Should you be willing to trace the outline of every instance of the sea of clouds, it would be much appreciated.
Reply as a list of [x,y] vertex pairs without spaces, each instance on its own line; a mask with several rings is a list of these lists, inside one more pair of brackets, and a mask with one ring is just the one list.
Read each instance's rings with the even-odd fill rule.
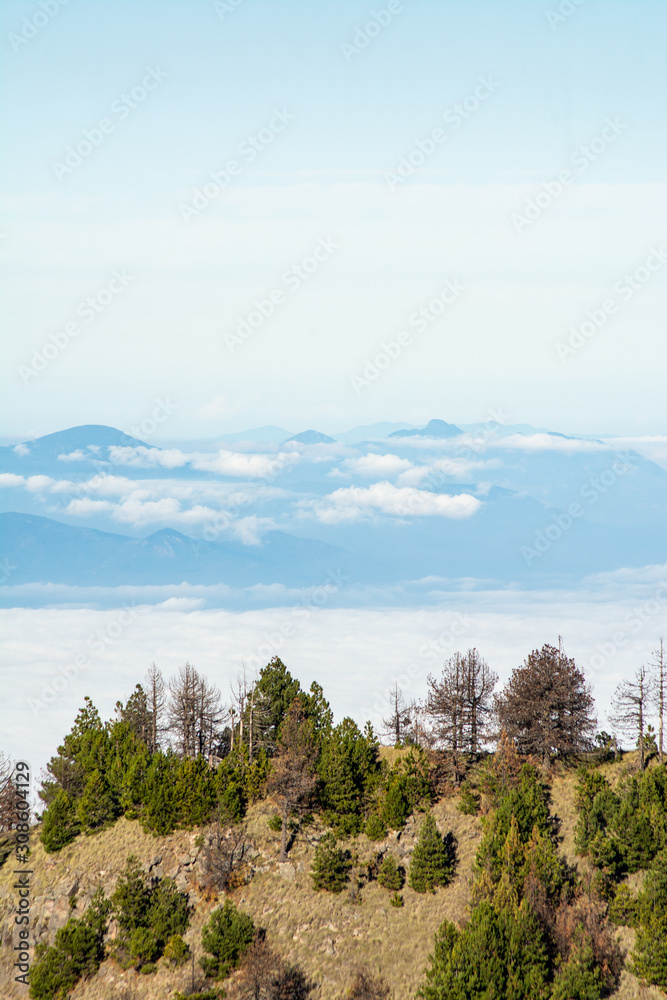
[[598,703],[599,728],[609,728],[605,715],[615,685],[652,657],[660,636],[667,634],[667,565],[638,570],[621,570],[588,578],[576,591],[462,590],[447,592],[442,581],[432,580],[429,605],[410,608],[379,603],[375,608],[336,606],[333,586],[293,593],[278,606],[241,611],[208,607],[203,588],[169,588],[160,604],[142,603],[140,591],[124,594],[115,607],[81,606],[79,601],[48,608],[19,607],[0,611],[3,633],[2,750],[30,761],[37,775],[68,730],[86,694],[92,698],[104,718],[111,718],[118,699],[126,700],[153,660],[169,678],[187,659],[219,686],[227,701],[231,684],[245,665],[250,676],[274,655],[279,655],[306,688],[315,679],[322,684],[338,720],[348,713],[361,725],[367,718],[380,728],[388,689],[397,681],[408,699],[424,696],[427,678],[456,650],[477,646],[503,682],[532,649],[563,639],[564,649],[584,670]]

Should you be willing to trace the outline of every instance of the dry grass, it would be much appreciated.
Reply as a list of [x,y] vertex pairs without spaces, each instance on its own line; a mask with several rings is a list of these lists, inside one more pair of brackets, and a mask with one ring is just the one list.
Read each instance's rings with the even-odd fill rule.
[[[290,960],[298,963],[320,986],[314,995],[323,1000],[342,1000],[357,968],[363,966],[388,978],[397,1000],[409,1000],[421,980],[436,929],[445,918],[460,924],[467,918],[474,859],[482,832],[479,818],[460,814],[455,798],[446,798],[432,809],[441,832],[453,831],[458,843],[458,864],[452,884],[432,895],[418,895],[407,887],[403,890],[404,908],[391,907],[390,894],[375,883],[364,886],[359,905],[350,900],[348,892],[337,895],[314,892],[309,875],[317,837],[321,830],[316,822],[299,836],[290,853],[290,865],[278,868],[278,836],[269,829],[267,820],[275,810],[269,801],[256,804],[247,817],[247,836],[260,852],[255,878],[232,894],[233,902],[251,914],[257,926],[266,927],[269,943]],[[62,892],[78,880],[76,915],[80,913],[98,883],[109,893],[129,854],[135,853],[145,864],[160,853],[165,874],[169,872],[181,856],[194,850],[195,834],[183,830],[163,839],[144,834],[138,823],[121,819],[113,827],[92,837],[81,837],[57,855],[47,855],[35,836],[32,858],[34,912],[43,914],[42,933],[52,939],[53,927],[49,930],[48,901],[59,900],[61,920],[68,901]],[[108,959],[94,980],[80,983],[72,995],[75,1000],[163,1000],[190,983],[190,970],[172,971],[161,961],[156,975],[145,976],[122,971]],[[582,864],[574,849],[576,771],[566,769],[552,777],[552,809],[561,818],[562,851],[570,863]],[[406,867],[422,817],[417,816],[398,839],[394,833],[384,844],[373,844],[363,835],[345,845],[357,853],[357,866],[360,871],[378,849],[389,847]],[[186,939],[199,959],[201,929],[217,902],[195,895],[196,908]],[[645,989],[626,971],[613,1000],[658,1000],[665,995],[655,988]],[[9,953],[6,940],[3,944],[0,995],[7,998],[23,996],[23,991],[12,992]],[[8,864],[0,872],[0,913],[10,916],[12,875]],[[628,766],[634,766],[629,754],[621,764],[604,765],[604,772],[614,784]],[[624,953],[630,952],[635,933],[622,927],[617,934]],[[388,748],[382,752],[392,762],[398,752]]]

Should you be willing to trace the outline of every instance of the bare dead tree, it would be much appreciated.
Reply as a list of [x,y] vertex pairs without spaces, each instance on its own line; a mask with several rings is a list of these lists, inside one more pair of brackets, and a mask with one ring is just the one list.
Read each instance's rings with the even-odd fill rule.
[[[240,745],[244,745],[244,732],[246,709],[246,705],[248,698],[248,683],[245,665],[242,674],[237,674],[236,685],[230,684],[232,699],[231,715],[233,724],[236,719],[238,719],[238,741]],[[234,743],[234,738],[232,738],[232,747]]]
[[219,821],[214,827],[210,835],[210,845],[205,848],[202,856],[204,872],[203,880],[205,887],[218,893],[225,892],[232,888],[235,875],[241,867],[249,850],[249,846],[246,841],[247,831],[246,826],[232,826],[225,830]]
[[626,679],[619,684],[612,698],[612,709],[608,716],[611,725],[620,735],[630,739],[636,739],[640,753],[640,770],[643,771],[645,766],[645,755],[644,742],[646,717],[652,700],[653,692],[649,671],[645,665],[641,665],[631,680]]
[[665,670],[664,641],[660,636],[658,648],[654,651],[651,666],[654,673],[652,688],[654,705],[658,713],[659,733],[658,745],[659,759],[660,766],[664,763],[663,738],[664,714],[665,680]]
[[194,668],[190,663],[186,663],[169,683],[169,695],[168,716],[169,728],[179,753],[183,757],[193,758],[199,755],[207,755],[213,752],[219,739],[222,722],[222,710],[219,690]]
[[366,969],[361,969],[357,973],[354,981],[348,994],[351,1000],[390,1000],[391,992],[389,985],[382,977],[375,977],[369,973]]
[[397,683],[389,690],[390,708],[390,714],[381,720],[384,727],[383,737],[392,740],[394,746],[402,745],[410,731],[414,712],[414,705],[406,703],[402,692]]
[[471,757],[478,754],[487,736],[488,725],[492,710],[492,695],[498,678],[475,648],[468,650],[463,660],[464,670],[464,709],[463,732],[464,742]]
[[18,795],[16,783],[14,779],[15,772],[11,760],[4,752],[0,751],[0,831],[8,832],[15,828],[17,821],[17,814],[19,807],[23,808],[25,801]]
[[471,759],[478,753],[487,736],[488,723],[491,712],[493,690],[498,678],[490,669],[476,649],[470,649],[464,655],[458,652],[445,662],[440,678],[428,677],[428,691],[425,708],[432,725],[432,738],[435,745],[451,752],[456,781],[460,777],[460,759],[465,753]]
[[166,730],[165,715],[167,700],[167,695],[165,682],[161,672],[153,661],[146,674],[145,687],[151,724],[149,748],[152,753],[156,753],[161,747]]
[[290,815],[301,812],[309,806],[316,787],[316,777],[317,747],[313,734],[312,723],[306,718],[301,697],[297,696],[288,710],[282,724],[277,753],[273,762],[273,767],[267,783],[267,791],[277,796],[281,810],[282,824],[281,833],[280,862],[287,861],[287,828]]

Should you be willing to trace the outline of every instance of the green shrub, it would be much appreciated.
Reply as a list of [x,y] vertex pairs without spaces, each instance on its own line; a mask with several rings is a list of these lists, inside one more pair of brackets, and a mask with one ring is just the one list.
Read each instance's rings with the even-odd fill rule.
[[381,816],[377,814],[372,814],[366,822],[365,831],[366,836],[372,841],[381,841],[385,839],[387,835],[387,828]]
[[617,886],[616,891],[610,903],[608,913],[609,920],[617,925],[634,926],[638,915],[638,901],[626,884],[624,883]]
[[38,946],[36,959],[30,971],[30,996],[37,1000],[59,1000],[66,997],[80,979],[95,976],[104,958],[103,938],[107,928],[109,906],[100,889],[95,895],[87,913],[80,919],[70,918],[63,928],[57,931],[53,947]]
[[172,937],[183,933],[187,927],[189,919],[187,897],[178,890],[173,880],[166,878],[155,884],[145,873],[136,856],[130,856],[118,881],[111,900],[114,914],[119,926],[119,932],[114,945],[115,956],[122,966],[139,968],[158,959]]
[[336,836],[332,833],[327,833],[321,839],[316,849],[311,876],[315,889],[338,893],[342,891],[347,883],[351,866],[351,861],[348,853],[337,847]]
[[425,818],[421,828],[418,840],[412,855],[409,872],[409,884],[411,888],[420,893],[435,891],[436,887],[443,886],[447,884],[451,876],[453,866],[450,851],[443,837],[438,830],[433,816],[429,813]]
[[282,818],[278,813],[274,813],[268,820],[268,828],[274,832],[280,832],[282,828]]
[[56,852],[74,840],[80,831],[80,825],[77,819],[74,803],[68,794],[60,789],[53,799],[43,815],[43,823],[40,838],[47,853]]
[[254,923],[250,916],[238,910],[230,901],[226,900],[223,907],[213,912],[209,920],[204,926],[202,932],[202,944],[204,949],[212,957],[206,956],[199,960],[205,974],[215,979],[225,979],[235,967],[254,939]]
[[403,897],[399,892],[395,892],[392,896],[390,900],[390,905],[396,908],[400,908],[404,906],[404,901]]
[[189,946],[185,942],[179,934],[173,934],[164,949],[163,956],[170,965],[177,967],[184,965],[189,959],[191,954]]
[[573,947],[568,959],[560,968],[554,980],[552,989],[551,1000],[599,1000],[606,992],[602,971],[595,961],[593,950],[590,943],[578,944]]
[[474,909],[468,924],[460,933],[453,924],[445,922],[436,933],[434,953],[430,957],[425,982],[416,995],[423,1000],[520,1000],[549,1000],[549,961],[547,948],[537,920],[530,910],[498,911],[488,902],[482,902]]
[[140,968],[146,964],[151,963],[159,956],[161,949],[154,931],[148,927],[137,927],[130,935],[128,941],[128,949],[134,965],[136,968]]
[[480,800],[481,798],[479,794],[473,790],[467,782],[464,782],[461,787],[458,806],[459,811],[465,815],[475,815],[479,812]]
[[387,853],[383,860],[378,874],[377,881],[382,887],[392,891],[397,891],[403,888],[405,881],[405,871],[403,867],[398,865],[395,858],[392,854]]
[[633,954],[633,972],[648,982],[663,988],[667,987],[667,850],[656,857],[651,870],[647,874],[643,891],[639,894],[638,907],[638,923],[635,947]]

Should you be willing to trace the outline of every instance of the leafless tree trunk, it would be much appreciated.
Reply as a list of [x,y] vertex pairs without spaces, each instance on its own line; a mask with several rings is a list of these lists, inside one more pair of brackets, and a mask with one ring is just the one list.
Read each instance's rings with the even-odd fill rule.
[[182,757],[193,758],[200,754],[207,755],[213,752],[219,735],[222,719],[222,713],[219,690],[208,682],[191,664],[186,663],[169,683],[169,727],[175,740],[178,751]]
[[659,728],[659,738],[658,745],[660,766],[664,763],[663,738],[664,712],[664,690],[665,682],[664,673],[665,669],[664,662],[664,641],[660,636],[658,648],[654,652],[652,665],[655,671],[654,684],[654,698],[658,712]]
[[493,689],[497,681],[497,677],[475,649],[469,649],[466,654],[456,653],[444,664],[440,680],[429,676],[426,710],[431,719],[435,742],[452,753],[456,781],[460,778],[459,765],[461,754],[466,753],[471,758],[477,754],[486,737],[488,721],[491,710]]
[[640,754],[640,770],[644,771],[645,764],[644,743],[644,723],[652,693],[649,674],[645,665],[641,665],[632,680],[624,680],[617,688],[612,698],[612,711],[608,716],[613,728],[628,738],[637,738]]
[[410,728],[412,716],[414,711],[414,706],[406,704],[403,694],[396,682],[389,691],[391,710],[390,715],[382,719],[382,723],[385,728],[383,736],[392,740],[394,746],[400,746],[405,739],[406,731]]
[[165,729],[164,718],[166,703],[166,686],[161,672],[153,661],[148,670],[146,676],[146,685],[148,708],[150,715],[151,732],[150,737],[150,753],[156,753],[161,745]]

